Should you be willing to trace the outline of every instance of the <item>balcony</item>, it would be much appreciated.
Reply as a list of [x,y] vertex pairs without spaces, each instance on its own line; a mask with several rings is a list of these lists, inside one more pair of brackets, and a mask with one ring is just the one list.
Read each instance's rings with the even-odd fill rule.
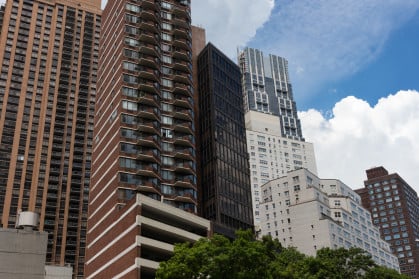
[[140,33],[139,38],[138,36],[139,41],[151,44],[158,45],[159,41],[159,39],[157,34],[153,32],[146,32],[144,31]]
[[158,149],[154,148],[146,148],[140,147],[138,151],[137,158],[139,160],[148,162],[159,163],[160,161],[160,152]]
[[180,159],[190,160],[194,160],[195,153],[193,149],[194,148],[185,148],[181,147],[179,148],[175,148],[175,153],[174,157]]
[[172,10],[173,15],[177,16],[178,17],[183,17],[190,20],[190,10],[189,6],[185,6],[175,5]]
[[175,181],[173,185],[176,187],[180,187],[193,189],[196,190],[196,186],[195,183],[191,177],[187,176],[176,176]]
[[175,201],[184,202],[192,203],[196,204],[197,203],[196,198],[192,195],[194,194],[188,193],[184,193],[183,195],[179,195],[174,198]]
[[195,142],[194,137],[193,135],[181,134],[179,134],[175,133],[174,142],[175,145],[179,145],[191,147],[194,147]]
[[175,81],[174,86],[174,87],[172,91],[175,94],[180,94],[184,95],[188,97],[190,97],[192,96],[191,87],[185,84],[181,83],[176,83]]
[[137,175],[139,175],[149,177],[161,178],[160,177],[159,172],[159,168],[158,164],[140,164],[136,166],[138,167],[138,168]]
[[144,54],[140,55],[138,63],[143,66],[149,67],[158,70],[159,68],[159,59],[155,57],[150,55],[149,55]]
[[190,34],[187,29],[179,27],[175,27],[173,31],[173,36],[180,39],[185,39],[187,40],[191,38]]
[[137,130],[140,132],[144,132],[154,134],[160,134],[160,124],[157,120],[153,121],[143,119],[139,119],[138,122],[138,126]]
[[140,79],[139,81],[138,88],[140,91],[144,91],[159,95],[160,92],[159,91],[159,84],[156,82],[150,81],[146,79]]
[[187,74],[191,74],[191,64],[185,61],[175,59],[174,61],[173,59],[173,70],[178,71],[176,74],[180,75],[181,74],[180,72],[186,73]]
[[139,52],[143,54],[150,55],[155,57],[159,57],[160,55],[160,51],[159,47],[153,44],[143,43],[142,42],[139,46]]
[[178,95],[174,100],[173,105],[180,107],[183,107],[188,109],[192,109],[193,105],[193,99],[190,97],[186,97],[182,95]]
[[160,195],[161,195],[160,185],[159,184],[157,179],[141,179],[137,182],[136,189],[136,190],[141,192],[156,193]]
[[140,12],[140,16],[142,19],[151,21],[158,22],[159,18],[156,14],[157,12],[152,11],[148,10],[143,10]]
[[195,172],[194,168],[194,164],[193,161],[184,160],[180,160],[175,163],[175,172],[179,173],[194,174]]
[[179,49],[183,49],[189,51],[191,50],[191,44],[190,40],[183,37],[175,36],[173,36],[173,46]]
[[186,61],[190,61],[191,57],[190,52],[186,50],[182,49],[176,49],[175,47],[173,54],[173,58],[182,60]]
[[172,21],[174,24],[174,25],[189,29],[190,27],[190,20],[182,16],[174,15],[172,17]]
[[158,11],[160,10],[158,5],[157,4],[159,3],[156,4],[154,0],[145,0],[141,1],[141,7],[145,10],[149,10]]
[[159,95],[151,93],[144,91],[140,91],[138,94],[137,102],[140,104],[148,105],[150,106],[159,107],[160,105],[160,99]]
[[139,134],[137,137],[137,145],[144,147],[159,148],[160,137],[158,132],[158,134],[157,134],[139,133]]
[[160,113],[158,108],[157,107],[153,107],[142,105],[138,105],[138,109],[137,116],[144,118],[155,120],[160,120]]
[[174,71],[173,76],[173,80],[176,82],[178,82],[186,84],[190,84],[192,83],[191,78],[192,80],[192,75],[189,74],[185,72],[179,71]]
[[137,26],[142,30],[148,32],[146,31],[153,33],[159,33],[159,29],[158,25],[155,21],[151,21],[141,20],[141,21]]
[[139,70],[139,77],[144,79],[151,80],[157,82],[161,81],[160,80],[159,76],[159,72],[158,70],[154,70],[150,68],[142,66],[140,66],[138,70]]
[[174,107],[174,115],[173,115],[175,118],[184,120],[191,121],[193,120],[192,110],[191,109],[187,109],[178,107]]
[[174,122],[174,130],[175,132],[179,132],[187,134],[191,134],[192,136],[194,129],[192,124],[190,121],[176,120]]

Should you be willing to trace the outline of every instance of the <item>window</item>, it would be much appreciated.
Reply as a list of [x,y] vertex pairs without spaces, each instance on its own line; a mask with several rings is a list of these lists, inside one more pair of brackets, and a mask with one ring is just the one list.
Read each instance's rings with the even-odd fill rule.
[[126,5],[126,9],[129,11],[136,12],[136,13],[141,11],[141,8],[138,6],[131,4],[127,3]]
[[129,62],[123,62],[123,68],[127,70],[134,71],[138,70],[137,69],[137,64]]
[[138,82],[138,78],[136,76],[126,75],[124,74],[123,76],[124,82],[132,84],[137,84]]
[[170,30],[168,31],[172,30],[172,25],[168,23],[163,22],[162,25],[162,29],[166,30]]
[[173,86],[173,81],[168,79],[163,78],[162,80],[162,84],[163,86],[172,88]]
[[167,2],[162,2],[161,5],[162,8],[170,10],[171,8],[172,10],[172,4],[171,4]]
[[122,104],[122,108],[128,110],[133,111],[137,111],[137,103],[132,102],[124,100],[123,100]]
[[334,216],[337,218],[340,218],[341,216],[341,212],[334,212]]
[[135,47],[139,45],[139,41],[131,38],[126,37],[128,38],[125,38],[125,44],[130,45],[128,46],[133,46]]
[[172,41],[172,36],[171,35],[166,33],[162,33],[162,39],[165,41]]
[[162,122],[163,124],[172,125],[173,123],[173,118],[168,116],[162,116]]
[[167,12],[162,11],[161,14],[162,18],[170,20],[172,19],[172,14],[171,14]]
[[172,58],[170,56],[164,55],[162,56],[162,60],[164,63],[171,64],[172,62]]

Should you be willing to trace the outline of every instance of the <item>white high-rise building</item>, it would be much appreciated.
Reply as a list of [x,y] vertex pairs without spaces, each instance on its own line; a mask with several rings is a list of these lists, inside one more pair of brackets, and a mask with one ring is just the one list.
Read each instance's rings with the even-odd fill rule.
[[304,141],[291,139],[282,137],[277,116],[254,111],[248,111],[245,116],[246,124],[246,133],[250,164],[250,171],[252,188],[253,210],[254,221],[256,226],[259,224],[260,218],[259,203],[261,200],[260,186],[273,179],[284,176],[287,172],[295,169],[306,168],[316,174],[317,170],[314,153],[313,144]]
[[362,207],[360,196],[349,187],[337,179],[321,179],[307,169],[300,169],[289,172],[284,176],[270,181],[261,187],[260,220],[261,235],[270,235],[280,241],[283,246],[290,247],[295,247],[301,252],[308,255],[315,255],[317,250],[324,247],[336,248],[341,247],[358,247],[368,252],[376,263],[394,269],[399,270],[398,260],[391,252],[389,244],[380,238],[379,229],[372,224],[371,215],[368,210]]

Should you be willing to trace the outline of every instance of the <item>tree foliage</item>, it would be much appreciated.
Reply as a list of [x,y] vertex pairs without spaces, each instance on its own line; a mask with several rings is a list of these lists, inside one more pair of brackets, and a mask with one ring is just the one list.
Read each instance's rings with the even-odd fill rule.
[[315,257],[307,256],[299,252],[294,248],[284,248],[277,240],[270,237],[263,237],[262,241],[256,241],[250,231],[238,231],[236,239],[232,241],[221,235],[214,235],[211,239],[203,238],[193,244],[185,243],[175,245],[173,258],[161,263],[156,273],[156,279],[183,279],[187,278],[194,279],[203,278],[220,279],[224,278],[235,279],[273,278],[284,279],[321,279],[325,278],[334,279],[356,279],[360,278],[371,279],[375,278],[394,279],[401,279],[408,278],[393,270],[376,265],[369,255],[359,248],[343,249],[345,248],[334,249],[326,248],[320,249]]

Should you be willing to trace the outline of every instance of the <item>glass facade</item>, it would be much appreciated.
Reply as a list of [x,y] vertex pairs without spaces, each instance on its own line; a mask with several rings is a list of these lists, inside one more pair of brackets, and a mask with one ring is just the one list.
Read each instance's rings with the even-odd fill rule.
[[200,54],[198,60],[199,106],[199,111],[201,154],[202,194],[203,198],[202,207],[203,217],[214,221],[214,231],[234,238],[234,230],[253,228],[253,220],[248,159],[240,78],[240,70],[233,62],[211,44],[208,44]]
[[251,48],[246,48],[238,54],[238,60],[243,78],[242,79],[243,95],[245,112],[250,110],[257,111],[278,116],[281,130],[281,136],[291,139],[304,141],[302,134],[300,121],[298,118],[296,104],[294,100],[292,86],[289,78],[288,69],[288,61],[281,57],[271,54],[265,56],[262,51]]

